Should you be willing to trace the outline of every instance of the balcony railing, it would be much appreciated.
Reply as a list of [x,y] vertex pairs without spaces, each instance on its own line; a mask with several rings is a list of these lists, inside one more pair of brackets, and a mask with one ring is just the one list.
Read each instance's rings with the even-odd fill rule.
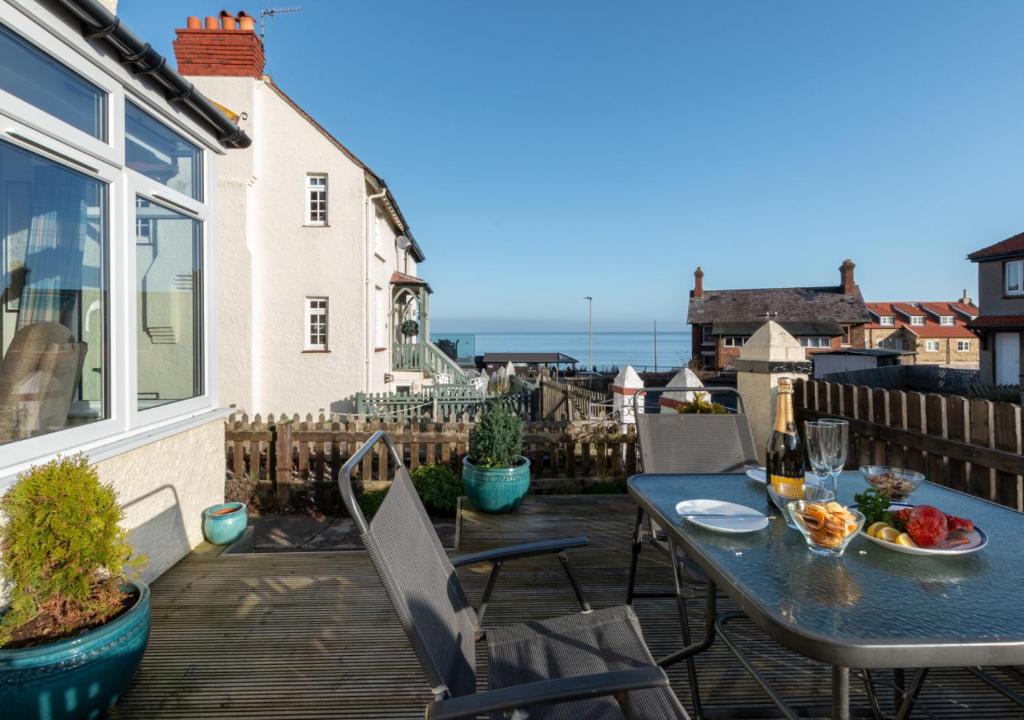
[[392,352],[392,362],[394,371],[406,371],[421,372],[432,378],[447,377],[447,384],[456,385],[469,385],[469,380],[458,364],[450,358],[432,343],[428,342],[406,343],[394,344]]

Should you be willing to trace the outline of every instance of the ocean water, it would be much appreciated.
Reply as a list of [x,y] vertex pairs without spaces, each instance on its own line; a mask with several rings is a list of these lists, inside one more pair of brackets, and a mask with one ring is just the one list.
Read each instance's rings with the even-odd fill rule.
[[[594,332],[593,337],[593,364],[599,369],[631,365],[638,370],[670,369],[685,366],[691,355],[691,332],[658,332],[656,352],[654,332]],[[460,356],[479,355],[489,352],[560,352],[577,359],[581,368],[588,363],[588,332],[506,332],[488,332],[484,333],[432,333],[432,340],[447,338],[459,341],[458,352]]]

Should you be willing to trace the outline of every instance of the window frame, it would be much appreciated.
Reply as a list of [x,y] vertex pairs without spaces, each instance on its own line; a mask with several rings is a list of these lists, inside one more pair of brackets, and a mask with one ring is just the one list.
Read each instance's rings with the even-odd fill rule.
[[[1003,263],[1003,289],[1004,295],[1014,297],[1024,295],[1024,259],[1017,259],[1013,260],[1008,260]],[[1009,285],[1009,268],[1014,265],[1017,269],[1017,290],[1010,290]]]
[[955,326],[955,317],[951,315],[940,315],[939,320],[939,324],[946,327]]
[[725,336],[723,339],[723,347],[742,348],[745,344],[748,338],[741,336]]
[[[317,296],[304,296],[304,302],[303,325],[303,342],[304,352],[330,352],[330,300],[329,296]],[[311,342],[311,334],[310,321],[314,314],[311,305],[312,301],[323,301],[324,305],[323,309],[324,323],[324,340],[323,344],[315,344]]]
[[891,315],[879,315],[879,325],[883,327],[895,327],[895,316]]
[[[316,172],[307,172],[304,176],[304,188],[305,220],[304,225],[308,227],[326,227],[329,223],[329,212],[330,208],[329,197],[329,187],[330,183],[328,173]],[[312,217],[312,193],[315,191],[322,191],[324,195],[323,200],[323,220],[314,220]],[[312,178],[323,178],[323,184],[322,188],[312,185]]]
[[927,323],[924,315],[909,315],[909,325],[918,327],[923,326]]
[[968,339],[957,339],[957,352],[972,352],[972,340]]
[[702,324],[702,335],[701,339],[702,345],[713,345],[714,343],[713,327],[710,323]]
[[[827,349],[831,347],[831,338],[827,336],[800,336],[799,341],[802,348],[809,349]],[[825,344],[821,344],[823,340]],[[813,345],[811,341],[814,341]]]
[[941,352],[941,341],[937,339],[924,339],[924,346],[925,352]]

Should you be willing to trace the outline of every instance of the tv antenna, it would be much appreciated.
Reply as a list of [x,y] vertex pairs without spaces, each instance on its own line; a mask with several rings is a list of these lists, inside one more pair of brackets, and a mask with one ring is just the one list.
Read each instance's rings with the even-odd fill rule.
[[265,36],[265,22],[266,18],[284,14],[289,14],[301,12],[302,8],[298,6],[290,6],[292,7],[274,8],[266,8],[260,10],[260,36],[262,40]]

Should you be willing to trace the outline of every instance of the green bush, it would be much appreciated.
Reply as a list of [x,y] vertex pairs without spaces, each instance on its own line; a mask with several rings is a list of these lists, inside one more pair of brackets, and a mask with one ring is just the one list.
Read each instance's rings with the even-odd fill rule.
[[726,414],[730,411],[722,405],[710,401],[707,393],[694,393],[694,400],[683,403],[676,407],[676,411],[681,414]]
[[469,459],[475,466],[486,468],[509,468],[517,465],[522,454],[523,434],[523,422],[505,401],[495,400],[490,402],[477,419],[469,440]]
[[416,336],[419,332],[419,325],[417,321],[409,319],[402,322],[400,329],[403,336],[408,337]]
[[55,639],[81,628],[100,624],[122,609],[125,598],[119,587],[128,569],[142,563],[141,559],[129,563],[132,550],[120,525],[124,515],[113,488],[100,483],[96,470],[89,466],[83,454],[68,458],[59,458],[22,474],[0,501],[0,511],[8,520],[0,532],[0,551],[3,561],[2,576],[12,587],[10,610],[0,619],[0,647],[10,642],[15,631],[28,621],[39,619],[35,638]]
[[417,492],[428,509],[437,515],[453,516],[457,507],[457,501],[463,490],[463,485],[461,479],[449,465],[420,465],[412,472],[410,477]]
[[378,510],[386,497],[387,491],[382,490],[378,491],[364,491],[358,496],[357,501],[363,514],[367,521],[371,520]]

